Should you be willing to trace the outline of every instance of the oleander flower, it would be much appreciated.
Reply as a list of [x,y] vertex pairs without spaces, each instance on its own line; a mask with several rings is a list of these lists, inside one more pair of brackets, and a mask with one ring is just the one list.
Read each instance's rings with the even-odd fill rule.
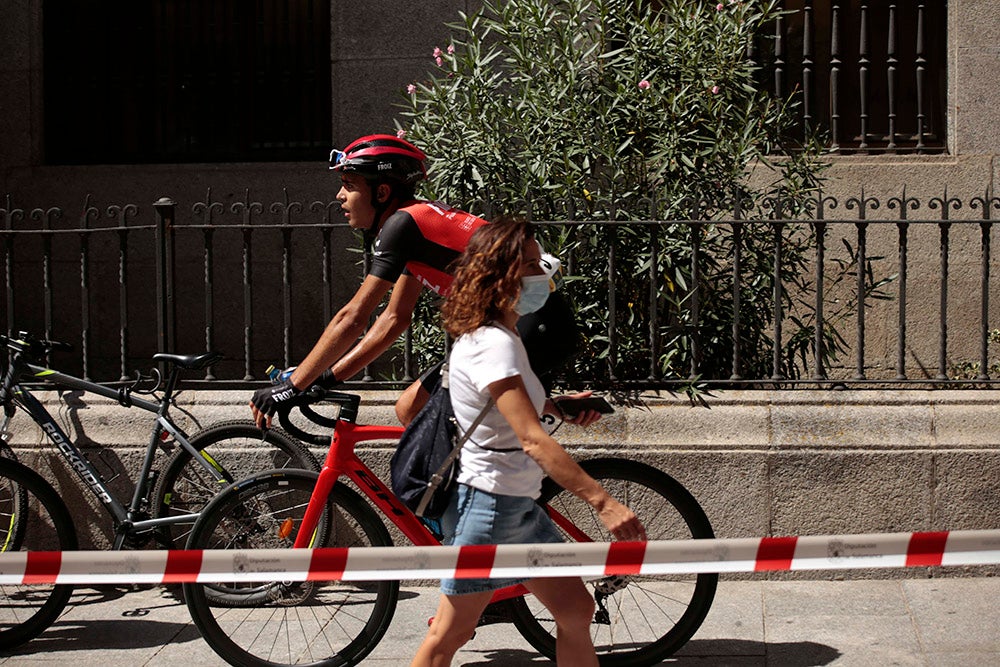
[[417,88],[416,85],[411,83],[406,88],[407,93],[411,95],[415,94],[417,92]]
[[450,55],[455,53],[455,49],[454,45],[449,45],[447,48],[447,53]]
[[442,52],[440,48],[439,47],[435,47],[433,53],[433,57],[437,59],[441,57],[442,56]]
[[717,4],[716,9],[716,10],[721,12],[722,11],[724,10],[724,4],[720,2],[720,3]]
[[714,85],[711,89],[711,92],[714,94],[718,94],[720,90],[719,86],[718,85]]
[[396,134],[397,138],[404,139],[407,134],[407,132],[403,129],[399,129]]
[[638,83],[638,87],[642,90],[647,90],[650,86],[651,85],[649,81],[644,79]]

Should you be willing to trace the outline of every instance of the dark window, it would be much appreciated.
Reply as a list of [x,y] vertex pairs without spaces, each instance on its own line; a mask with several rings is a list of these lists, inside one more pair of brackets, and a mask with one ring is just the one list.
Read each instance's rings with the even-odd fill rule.
[[825,131],[829,144],[840,152],[908,152],[937,153],[946,151],[947,2],[943,0],[925,1],[901,0],[894,2],[851,0],[784,0],[783,7],[790,12],[777,21],[769,38],[763,41],[755,56],[764,66],[765,83],[775,95],[783,98],[797,90],[801,92],[800,133],[808,127]]
[[330,33],[330,0],[44,0],[45,154],[49,164],[250,161],[314,159],[328,148],[331,134]]

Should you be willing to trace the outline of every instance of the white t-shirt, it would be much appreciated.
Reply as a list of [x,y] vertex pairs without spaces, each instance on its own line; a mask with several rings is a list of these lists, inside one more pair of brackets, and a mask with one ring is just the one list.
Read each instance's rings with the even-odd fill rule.
[[[458,425],[465,433],[490,398],[489,385],[493,382],[520,375],[536,412],[540,414],[545,404],[545,389],[531,369],[525,349],[518,334],[498,324],[483,327],[459,337],[453,345],[449,362],[449,384],[451,400]],[[465,444],[461,453],[458,481],[478,489],[497,494],[538,498],[544,473],[538,464],[524,452],[514,430],[494,405]]]

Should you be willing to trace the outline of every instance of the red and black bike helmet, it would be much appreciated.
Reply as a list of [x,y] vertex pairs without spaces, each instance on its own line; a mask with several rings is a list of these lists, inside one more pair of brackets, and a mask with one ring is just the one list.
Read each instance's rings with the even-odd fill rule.
[[377,134],[358,138],[342,151],[334,149],[330,155],[330,169],[346,173],[357,173],[368,179],[392,179],[411,186],[426,177],[425,155],[419,148],[404,140],[391,135]]

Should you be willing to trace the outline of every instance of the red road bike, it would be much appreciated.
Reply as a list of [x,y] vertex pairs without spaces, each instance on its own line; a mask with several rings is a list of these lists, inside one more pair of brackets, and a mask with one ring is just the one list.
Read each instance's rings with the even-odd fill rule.
[[[202,511],[187,544],[189,549],[236,549],[393,546],[385,520],[415,546],[440,545],[440,537],[396,499],[389,488],[355,452],[357,443],[399,440],[401,427],[356,424],[361,397],[341,392],[325,392],[320,400],[337,407],[336,417],[323,416],[308,405],[299,406],[296,420],[281,414],[281,425],[304,441],[330,447],[320,473],[283,469],[256,474],[229,486]],[[193,620],[213,649],[232,665],[355,665],[373,650],[390,626],[399,596],[400,581],[307,581],[218,584],[184,584],[184,592]],[[591,631],[602,664],[621,667],[656,664],[685,644],[703,622],[714,598],[718,576],[706,573],[672,577],[612,576],[587,580],[597,605]],[[677,480],[649,465],[620,457],[581,460],[581,467],[641,518],[650,540],[714,538],[710,523],[696,500]],[[498,590],[479,623],[511,622],[532,646],[548,657],[555,657],[555,625],[550,615],[521,585]],[[590,506],[546,479],[540,499],[569,541],[610,541],[611,537]],[[300,428],[301,415],[314,424],[333,429],[332,439]]]

